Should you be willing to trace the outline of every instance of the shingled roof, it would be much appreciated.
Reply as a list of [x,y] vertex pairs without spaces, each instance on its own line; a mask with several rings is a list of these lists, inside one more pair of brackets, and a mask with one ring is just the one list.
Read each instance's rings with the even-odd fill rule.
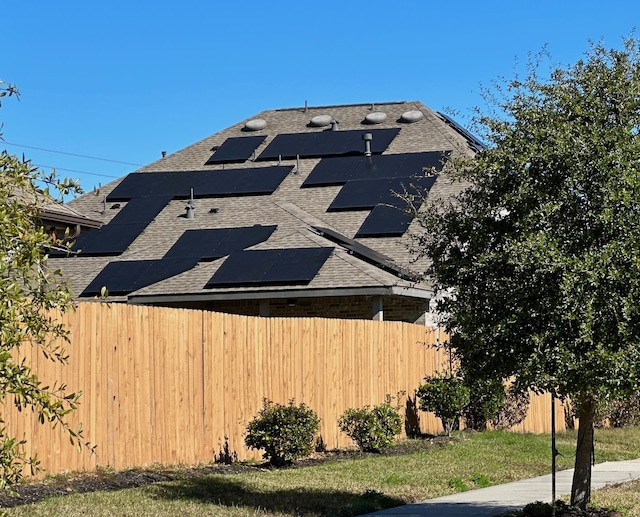
[[66,272],[78,298],[93,298],[106,286],[114,300],[141,303],[192,306],[216,300],[257,300],[354,296],[397,296],[425,300],[432,296],[429,281],[419,277],[421,265],[414,263],[408,251],[409,237],[415,226],[392,191],[420,189],[432,196],[449,196],[455,187],[432,174],[451,153],[474,153],[480,144],[449,119],[416,101],[267,110],[165,157],[70,203],[75,211],[104,223],[103,229],[93,230],[79,238],[74,255],[49,258],[52,264]]

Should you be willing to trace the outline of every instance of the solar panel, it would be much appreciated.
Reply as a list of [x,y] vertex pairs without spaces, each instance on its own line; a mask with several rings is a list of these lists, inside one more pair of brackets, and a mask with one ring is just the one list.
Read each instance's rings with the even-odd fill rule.
[[364,133],[371,133],[373,137],[371,144],[372,153],[380,154],[386,150],[400,130],[399,128],[389,128],[387,129],[339,131],[329,131],[294,134],[283,134],[277,135],[259,156],[257,160],[269,160],[276,159],[280,156],[284,158],[307,157],[317,157],[343,155],[363,155],[365,148],[363,137]]
[[350,181],[345,184],[329,206],[328,211],[358,210],[369,209],[373,208],[389,190],[390,179],[374,179],[372,180],[360,180]]
[[358,167],[363,158],[362,156],[348,156],[344,157],[338,157],[324,158],[316,165],[302,185],[302,187],[325,186],[341,185],[347,182]]
[[138,278],[144,274],[154,261],[152,260],[139,260],[137,261],[128,261],[110,262],[91,282],[80,295],[82,297],[100,295],[102,287],[106,287],[109,291],[109,295],[119,295],[134,291],[133,287]]
[[404,234],[408,228],[412,220],[412,215],[405,212],[399,208],[382,205],[379,205],[374,208],[361,226],[356,235],[356,238],[363,237],[377,237],[400,236]]
[[154,189],[163,178],[166,173],[132,173],[127,175],[113,191],[106,198],[107,202],[120,201],[126,201],[133,198],[151,196]]
[[124,252],[146,227],[149,223],[117,224],[110,223],[98,229],[92,230],[79,236],[73,247],[73,251],[79,251],[82,256],[99,256],[118,255]]
[[223,163],[240,163],[245,161],[250,158],[253,152],[264,140],[267,136],[251,136],[249,137],[243,137],[227,138],[223,143],[206,162],[205,165]]
[[423,174],[423,170],[427,168],[433,168],[437,171],[441,170],[450,153],[447,151],[432,151],[434,152],[414,153],[410,153],[403,155],[405,157],[405,161],[395,175],[397,177],[410,177]]
[[156,217],[171,200],[171,196],[136,198],[130,200],[106,226],[120,224],[144,223],[148,224]]
[[358,156],[349,156],[324,158],[315,166],[301,187],[341,185],[351,180],[378,179],[400,177],[410,177],[422,174],[423,168],[434,166],[441,169],[440,161],[443,157],[443,152],[430,152],[428,153],[411,153],[387,155],[374,155],[370,157]]
[[264,285],[294,285],[307,284],[313,279],[335,248],[327,247],[325,248],[304,248],[257,250],[245,250],[232,253],[219,268],[206,285],[205,288],[215,288],[231,286]]
[[194,186],[194,197],[213,197],[255,195],[264,195],[273,193],[292,170],[292,166],[274,166],[269,167],[238,169],[229,169],[203,172]]
[[109,263],[92,281],[81,294],[82,297],[100,295],[102,287],[106,287],[111,295],[125,295],[147,286],[192,269],[197,263],[197,259],[183,259],[142,260],[130,261],[114,261]]
[[202,260],[212,260],[226,256],[235,251],[241,250],[267,240],[276,229],[276,225],[266,226],[256,225],[251,227],[187,230],[182,235],[165,255],[164,259],[171,258],[194,257]]

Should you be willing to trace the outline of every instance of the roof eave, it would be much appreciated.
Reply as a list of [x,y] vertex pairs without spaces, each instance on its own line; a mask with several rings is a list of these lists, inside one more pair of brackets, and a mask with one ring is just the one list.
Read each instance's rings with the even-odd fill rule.
[[259,291],[216,292],[206,293],[176,294],[142,295],[131,294],[128,298],[128,303],[141,305],[150,304],[196,302],[231,300],[263,300],[270,299],[336,297],[355,296],[402,296],[429,300],[434,296],[431,290],[410,287],[392,286],[381,286],[377,287],[356,287],[317,289],[291,289]]

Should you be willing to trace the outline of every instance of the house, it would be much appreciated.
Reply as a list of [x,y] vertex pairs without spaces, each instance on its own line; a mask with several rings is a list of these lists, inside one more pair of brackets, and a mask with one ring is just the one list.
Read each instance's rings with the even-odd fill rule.
[[72,241],[78,238],[82,232],[86,232],[95,229],[99,229],[104,224],[101,220],[94,218],[88,217],[78,212],[69,206],[57,201],[45,193],[37,191],[31,192],[21,189],[14,188],[12,196],[20,203],[26,205],[32,205],[37,207],[38,222],[51,237],[54,242],[61,242]]
[[103,227],[79,236],[71,255],[55,254],[49,260],[69,276],[72,288],[79,299],[94,299],[106,286],[111,300],[125,303],[194,308],[249,315],[284,317],[310,316],[427,322],[432,289],[428,280],[419,276],[424,267],[408,251],[411,232],[417,228],[398,193],[410,196],[419,207],[424,192],[431,196],[449,196],[456,187],[438,178],[438,172],[452,153],[475,153],[481,144],[447,117],[418,102],[391,102],[387,103],[293,108],[264,111],[142,168],[70,203],[71,208],[89,218],[102,221]]

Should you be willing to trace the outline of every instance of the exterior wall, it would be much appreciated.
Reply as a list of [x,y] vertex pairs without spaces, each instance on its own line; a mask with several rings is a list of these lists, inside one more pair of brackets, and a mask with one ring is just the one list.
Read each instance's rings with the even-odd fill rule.
[[[348,297],[340,297],[273,299],[268,301],[269,311],[269,317],[313,317],[372,320],[374,296]],[[384,321],[401,321],[411,323],[424,324],[424,315],[428,301],[420,299],[396,296],[383,296]],[[179,306],[185,308],[211,310],[218,312],[250,316],[260,316],[260,300],[228,300],[226,301],[212,301],[194,304],[182,304]]]

